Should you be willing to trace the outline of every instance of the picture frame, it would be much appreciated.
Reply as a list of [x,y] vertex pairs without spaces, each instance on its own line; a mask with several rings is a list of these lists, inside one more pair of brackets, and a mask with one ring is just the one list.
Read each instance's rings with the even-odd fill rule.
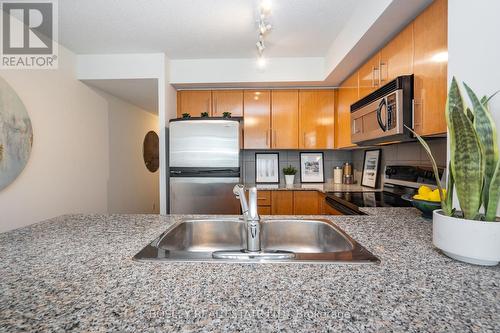
[[279,153],[269,152],[260,152],[255,154],[255,184],[279,184],[280,180],[279,163]]
[[324,183],[324,156],[323,152],[300,152],[300,179],[301,183]]
[[377,188],[378,184],[378,176],[380,165],[381,149],[375,149],[371,150],[366,150],[364,153],[363,167],[362,172],[361,185],[372,188]]

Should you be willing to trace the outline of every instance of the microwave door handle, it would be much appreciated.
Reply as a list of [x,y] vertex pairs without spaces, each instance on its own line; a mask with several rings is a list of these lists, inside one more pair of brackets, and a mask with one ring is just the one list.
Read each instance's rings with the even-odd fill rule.
[[380,127],[385,133],[386,129],[386,125],[383,124],[381,116],[381,111],[383,106],[386,105],[386,100],[384,97],[380,102],[376,112],[377,120]]

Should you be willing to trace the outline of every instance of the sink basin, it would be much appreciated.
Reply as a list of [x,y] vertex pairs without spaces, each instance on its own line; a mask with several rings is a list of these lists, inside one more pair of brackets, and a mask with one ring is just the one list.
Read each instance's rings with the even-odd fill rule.
[[261,232],[261,252],[256,254],[244,252],[246,238],[246,227],[241,219],[188,219],[172,226],[133,257],[137,261],[203,262],[254,263],[265,262],[298,263],[302,262],[313,263],[379,263],[378,259],[329,220],[321,220],[274,219],[262,221]]

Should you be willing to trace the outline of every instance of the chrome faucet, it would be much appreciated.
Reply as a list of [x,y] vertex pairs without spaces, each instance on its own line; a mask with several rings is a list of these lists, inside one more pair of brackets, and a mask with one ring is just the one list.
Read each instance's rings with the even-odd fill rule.
[[246,252],[261,252],[260,237],[260,233],[261,227],[260,222],[260,218],[257,211],[257,191],[256,187],[249,188],[249,199],[247,203],[245,194],[244,185],[238,184],[233,188],[233,192],[240,201],[242,211],[244,220],[247,228]]

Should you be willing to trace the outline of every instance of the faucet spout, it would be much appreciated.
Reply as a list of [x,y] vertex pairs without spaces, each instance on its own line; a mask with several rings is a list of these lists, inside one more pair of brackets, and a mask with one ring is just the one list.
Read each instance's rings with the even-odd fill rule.
[[260,218],[258,214],[257,207],[257,189],[253,187],[249,189],[248,203],[245,196],[244,185],[238,184],[233,188],[233,192],[240,201],[242,211],[244,220],[247,228],[246,240],[246,252],[261,252],[260,237],[260,232],[261,228],[260,223]]

